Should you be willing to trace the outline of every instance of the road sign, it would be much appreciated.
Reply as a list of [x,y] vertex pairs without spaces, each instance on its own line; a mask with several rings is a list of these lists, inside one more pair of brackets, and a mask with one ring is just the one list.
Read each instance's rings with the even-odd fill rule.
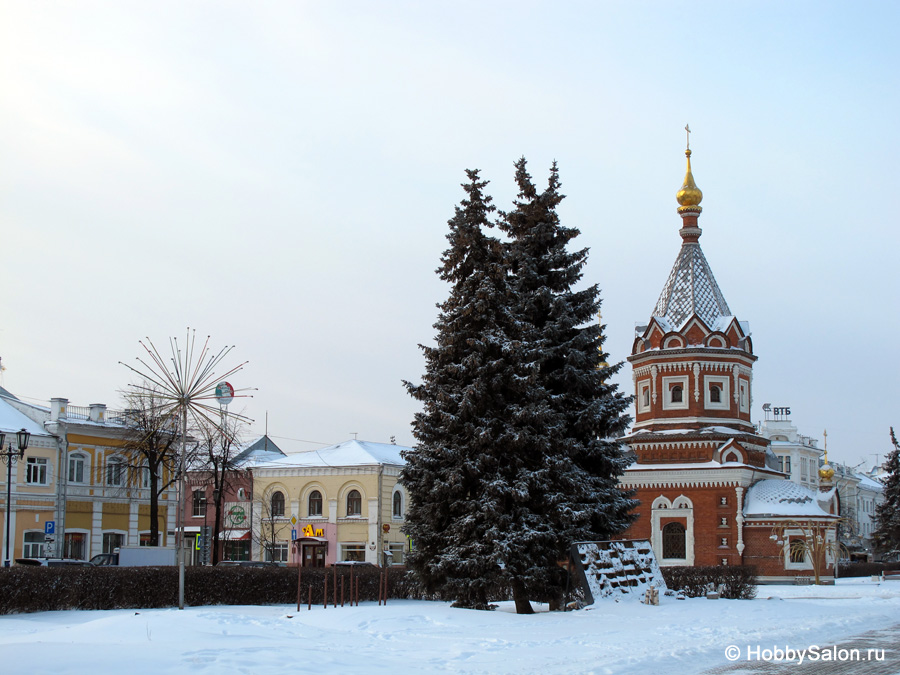
[[297,531],[296,529],[292,529],[291,531],[291,535],[292,541],[297,539]]
[[55,521],[46,521],[44,525],[44,534],[55,534]]

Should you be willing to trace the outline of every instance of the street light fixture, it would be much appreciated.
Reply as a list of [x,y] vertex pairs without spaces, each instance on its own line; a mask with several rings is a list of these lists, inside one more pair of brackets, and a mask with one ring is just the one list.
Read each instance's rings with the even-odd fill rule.
[[[6,521],[5,536],[5,549],[6,555],[4,561],[4,567],[11,567],[10,534],[11,498],[11,490],[12,468],[13,464],[24,457],[24,453],[28,446],[31,434],[24,428],[16,432],[17,450],[14,450],[12,442],[10,442],[6,451],[1,451],[0,454],[7,465]],[[0,431],[0,451],[6,441],[6,434]]]

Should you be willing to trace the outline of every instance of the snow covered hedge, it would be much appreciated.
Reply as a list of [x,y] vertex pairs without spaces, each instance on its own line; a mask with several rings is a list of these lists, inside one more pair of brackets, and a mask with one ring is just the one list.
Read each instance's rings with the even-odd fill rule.
[[711,566],[707,567],[662,567],[661,571],[668,588],[677,592],[681,592],[688,597],[705,597],[709,584],[713,584],[716,589],[720,584],[724,585],[723,598],[734,599],[751,599],[756,596],[757,590],[756,569],[750,566]]
[[[104,567],[16,567],[0,569],[0,614],[77,609],[155,608],[176,606],[177,602],[177,567],[140,567],[126,568]],[[185,600],[187,605],[291,604],[297,601],[297,568],[205,567],[187,567],[185,571]],[[334,570],[330,568],[303,568],[301,582],[301,602],[307,604],[311,587],[313,603],[322,604],[325,579],[327,573],[329,604],[334,600]],[[404,569],[391,569],[388,576],[388,598],[422,597],[417,584]],[[358,580],[360,602],[377,600],[381,568],[362,567],[353,569],[354,580]],[[340,603],[341,581],[342,576],[346,603],[350,601],[350,568],[337,568],[338,588],[337,599]]]

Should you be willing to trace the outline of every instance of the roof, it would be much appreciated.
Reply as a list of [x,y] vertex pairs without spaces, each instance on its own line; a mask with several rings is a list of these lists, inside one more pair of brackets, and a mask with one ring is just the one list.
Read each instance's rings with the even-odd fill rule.
[[653,316],[664,321],[674,330],[680,330],[693,315],[697,315],[708,327],[715,330],[720,318],[732,316],[727,304],[716,282],[698,242],[685,241],[682,246],[671,272],[653,311]]
[[46,436],[51,436],[42,426],[11,405],[4,397],[0,397],[0,431],[7,434],[12,433],[24,428],[33,435]]
[[745,516],[777,516],[800,517],[836,517],[823,509],[819,498],[824,497],[827,502],[832,496],[831,492],[823,495],[791,481],[782,479],[765,479],[759,481],[750,487],[747,493],[743,511]]
[[396,445],[355,440],[349,440],[344,442],[321,449],[291,454],[277,459],[252,462],[253,468],[329,467],[340,466],[344,467],[355,466],[394,465],[401,466],[406,464],[400,454],[402,450],[411,450],[411,448]]
[[267,461],[275,461],[286,456],[284,452],[280,449],[270,437],[263,435],[243,446],[231,462],[232,466],[240,466],[251,461],[255,463]]

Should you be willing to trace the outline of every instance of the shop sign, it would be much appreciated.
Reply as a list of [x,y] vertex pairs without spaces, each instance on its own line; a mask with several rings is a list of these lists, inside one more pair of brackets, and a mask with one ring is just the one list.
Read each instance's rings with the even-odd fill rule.
[[302,534],[306,537],[324,537],[324,530],[321,528],[314,529],[311,524],[306,524],[302,530]]

